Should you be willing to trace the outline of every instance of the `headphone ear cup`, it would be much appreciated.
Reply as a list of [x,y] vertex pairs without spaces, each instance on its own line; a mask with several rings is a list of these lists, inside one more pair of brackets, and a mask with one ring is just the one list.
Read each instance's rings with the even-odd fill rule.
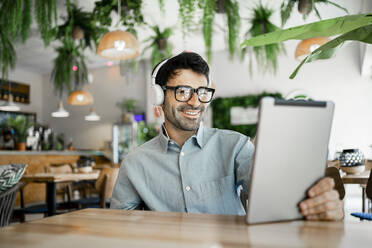
[[151,86],[152,90],[153,98],[154,102],[152,103],[156,106],[159,106],[163,104],[164,100],[164,92],[160,85],[156,84]]

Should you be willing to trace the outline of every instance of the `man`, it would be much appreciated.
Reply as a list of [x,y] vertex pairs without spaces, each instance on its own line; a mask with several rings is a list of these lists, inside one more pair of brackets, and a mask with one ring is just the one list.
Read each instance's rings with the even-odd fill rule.
[[[157,84],[161,85],[164,92],[164,101],[161,106],[164,113],[165,120],[159,135],[127,155],[122,163],[111,201],[111,208],[130,209],[137,209],[143,204],[152,210],[203,213],[230,214],[244,215],[245,213],[236,189],[241,186],[243,195],[247,195],[251,168],[254,151],[254,146],[248,137],[233,131],[207,128],[200,125],[203,116],[213,96],[214,90],[209,87],[209,68],[206,62],[196,53],[184,52],[166,61],[159,69],[155,79]],[[333,180],[325,177],[308,191],[308,198],[300,204],[300,210],[307,219],[314,220],[335,220],[343,218],[343,205],[337,192],[333,190],[334,184]]]

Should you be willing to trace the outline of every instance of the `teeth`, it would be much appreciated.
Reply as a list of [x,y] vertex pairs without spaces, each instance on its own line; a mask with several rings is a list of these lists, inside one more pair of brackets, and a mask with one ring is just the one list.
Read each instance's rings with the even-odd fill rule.
[[197,115],[199,113],[197,112],[190,112],[186,111],[185,113],[191,115]]

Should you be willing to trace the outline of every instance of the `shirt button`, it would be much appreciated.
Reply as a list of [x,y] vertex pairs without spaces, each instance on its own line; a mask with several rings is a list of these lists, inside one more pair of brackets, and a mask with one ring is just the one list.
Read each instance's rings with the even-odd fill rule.
[[180,155],[183,156],[184,156],[184,152],[181,152]]
[[190,191],[191,189],[191,187],[189,186],[187,186],[185,187],[186,191]]

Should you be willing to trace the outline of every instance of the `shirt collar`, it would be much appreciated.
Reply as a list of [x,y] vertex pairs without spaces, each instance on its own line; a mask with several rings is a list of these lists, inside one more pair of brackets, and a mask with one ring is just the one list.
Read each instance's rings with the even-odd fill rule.
[[[164,124],[163,122],[159,135],[160,143],[165,153],[168,149],[168,146],[171,141],[168,134]],[[203,148],[203,143],[204,129],[203,124],[200,124],[200,125],[196,134],[191,137],[196,139],[196,142],[200,148]]]

